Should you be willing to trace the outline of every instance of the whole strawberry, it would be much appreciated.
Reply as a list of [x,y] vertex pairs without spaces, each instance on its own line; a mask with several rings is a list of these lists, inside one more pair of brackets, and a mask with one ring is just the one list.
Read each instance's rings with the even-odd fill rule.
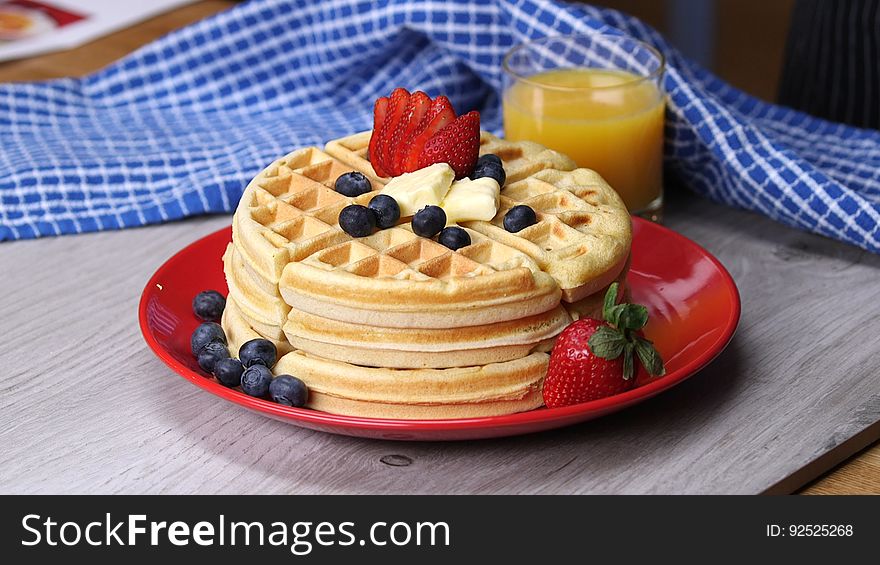
[[635,382],[635,363],[639,361],[650,375],[657,377],[666,373],[662,360],[650,341],[641,336],[639,331],[647,324],[648,314],[645,306],[630,304],[617,304],[618,284],[614,283],[609,288],[605,296],[603,311],[604,321],[591,318],[584,318],[569,325],[559,336],[551,354],[547,375],[544,382],[543,396],[546,407],[565,406],[598,399],[621,393],[633,387]]

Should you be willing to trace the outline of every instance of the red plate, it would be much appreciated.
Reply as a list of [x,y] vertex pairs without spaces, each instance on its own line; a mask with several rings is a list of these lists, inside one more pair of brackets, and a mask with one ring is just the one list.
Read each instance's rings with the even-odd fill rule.
[[144,288],[139,308],[140,325],[146,341],[158,357],[176,372],[198,386],[222,398],[273,418],[307,428],[333,433],[372,438],[403,440],[461,440],[508,436],[547,430],[582,422],[620,410],[649,398],[681,382],[705,366],[723,350],[733,335],[740,317],[740,301],[735,283],[720,262],[694,242],[660,225],[634,218],[633,256],[628,281],[634,301],[647,306],[651,317],[645,333],[654,342],[666,362],[667,374],[644,383],[626,393],[577,405],[501,416],[444,420],[395,420],[344,416],[305,409],[292,408],[248,396],[234,389],[226,388],[200,370],[190,351],[189,336],[198,323],[191,310],[191,300],[200,290],[215,289],[225,293],[226,285],[222,269],[221,257],[231,237],[231,228],[222,229],[185,247],[159,268]]

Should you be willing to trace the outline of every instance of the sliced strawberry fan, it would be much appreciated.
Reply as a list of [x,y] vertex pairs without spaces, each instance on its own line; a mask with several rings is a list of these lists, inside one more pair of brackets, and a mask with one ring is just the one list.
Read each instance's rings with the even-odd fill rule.
[[[409,102],[410,95],[409,92],[402,88],[397,88],[390,94],[386,115],[383,121],[379,127],[380,134],[377,146],[377,153],[378,161],[374,161],[374,156],[371,152],[371,162],[378,162],[383,170],[388,174],[382,176],[396,176],[390,160],[391,150],[391,140],[398,124],[403,117]],[[374,133],[376,130],[376,124],[374,124]]]
[[389,101],[389,97],[381,97],[376,102],[374,106],[374,129],[369,144],[369,153],[373,168],[377,175],[384,177],[390,176],[380,165],[378,156],[380,135],[376,135],[377,129],[376,125],[383,124],[387,115]]
[[472,111],[456,119],[426,141],[422,149],[417,149],[415,143],[413,150],[419,152],[418,168],[426,167],[439,162],[447,162],[456,172],[456,178],[462,178],[469,175],[473,171],[478,158],[480,134],[480,116],[478,112]]
[[370,160],[376,173],[381,176],[395,176],[420,169],[436,163],[446,162],[456,171],[456,178],[463,178],[472,172],[478,158],[480,131],[479,112],[473,111],[460,117],[456,115],[448,98],[442,95],[433,100],[421,90],[411,94],[403,88],[397,88],[387,97],[378,98],[374,108],[374,125],[369,147]]
[[448,98],[441,95],[431,103],[430,109],[423,122],[415,131],[402,150],[402,157],[400,163],[400,172],[410,172],[420,168],[419,159],[423,148],[427,141],[437,134],[456,119],[456,115]]
[[416,131],[420,130],[430,109],[432,102],[429,96],[423,92],[418,91],[411,95],[405,113],[397,125],[391,140],[390,162],[396,174],[400,174],[401,167],[400,162],[405,156],[408,147],[407,142],[412,139]]

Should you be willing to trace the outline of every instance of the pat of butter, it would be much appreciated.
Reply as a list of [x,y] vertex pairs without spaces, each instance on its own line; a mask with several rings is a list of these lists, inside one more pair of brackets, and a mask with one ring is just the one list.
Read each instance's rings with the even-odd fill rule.
[[401,211],[401,216],[411,216],[427,205],[440,205],[452,185],[455,178],[455,171],[446,163],[438,163],[410,173],[405,173],[394,178],[385,185],[381,192],[394,198],[397,202]]
[[466,178],[462,179],[453,183],[441,205],[447,216],[447,224],[477,220],[489,221],[496,215],[499,205],[500,187],[497,181],[489,177],[483,177],[473,180]]

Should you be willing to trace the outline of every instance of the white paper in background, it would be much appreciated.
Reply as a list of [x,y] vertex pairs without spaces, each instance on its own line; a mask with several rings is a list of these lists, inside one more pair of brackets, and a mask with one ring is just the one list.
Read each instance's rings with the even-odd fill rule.
[[73,48],[171,9],[191,3],[195,0],[0,0],[0,61],[16,59]]

